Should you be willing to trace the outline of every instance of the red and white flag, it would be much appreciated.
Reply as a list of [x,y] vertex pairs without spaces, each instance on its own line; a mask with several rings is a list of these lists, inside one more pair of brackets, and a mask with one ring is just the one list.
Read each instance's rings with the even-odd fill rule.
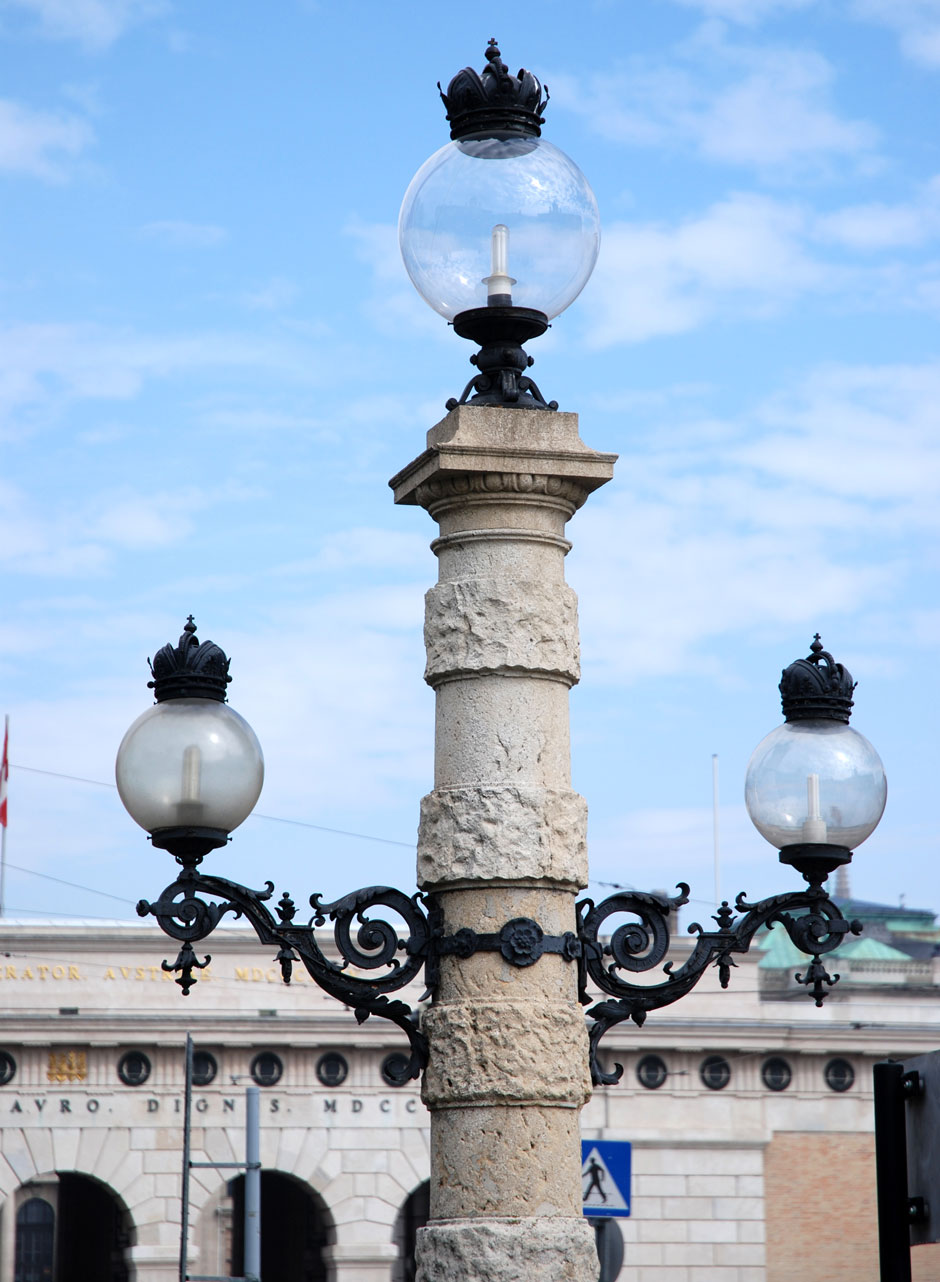
[[0,763],[0,827],[5,829],[7,825],[7,799],[9,768],[8,748],[9,728],[9,719],[8,715],[5,719],[2,759]]

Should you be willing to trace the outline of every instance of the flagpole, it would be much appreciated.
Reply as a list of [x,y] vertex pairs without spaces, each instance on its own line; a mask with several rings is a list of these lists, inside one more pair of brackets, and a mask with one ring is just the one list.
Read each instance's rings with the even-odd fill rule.
[[712,758],[713,825],[714,892],[716,905],[720,903],[720,846],[719,821],[718,753],[713,753]]
[[0,765],[0,802],[2,806],[0,813],[2,820],[0,824],[0,918],[4,917],[6,901],[5,892],[6,868],[6,850],[8,821],[7,798],[7,790],[9,767],[8,751],[9,733],[9,714],[5,714],[4,724],[3,756]]

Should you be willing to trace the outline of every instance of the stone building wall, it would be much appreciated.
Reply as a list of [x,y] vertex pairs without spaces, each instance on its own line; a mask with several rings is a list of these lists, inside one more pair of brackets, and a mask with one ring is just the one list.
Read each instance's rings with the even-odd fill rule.
[[[276,1053],[284,1069],[278,1082],[260,1088],[262,1164],[304,1195],[310,1216],[322,1229],[320,1282],[402,1282],[403,1210],[429,1170],[427,1117],[416,1084],[396,1089],[382,1079],[383,1059],[401,1049],[397,1030],[374,1019],[363,1025],[304,980],[286,989],[253,938],[240,929],[220,929],[213,937],[211,971],[185,1000],[159,967],[169,941],[148,927],[4,926],[0,994],[4,1018],[1,1048],[15,1061],[15,1075],[0,1086],[0,1282],[15,1282],[16,1215],[32,1196],[42,1196],[57,1212],[76,1172],[110,1195],[127,1228],[120,1248],[128,1281],[175,1282],[179,1247],[183,1048],[186,1031],[217,1061],[214,1081],[195,1090],[192,1141],[195,1161],[238,1162],[244,1154],[244,1092],[259,1051]],[[880,1059],[936,1049],[935,997],[855,993],[817,1012],[808,1001],[761,1000],[758,966],[743,958],[730,993],[719,992],[710,979],[676,1007],[653,1013],[642,1031],[623,1024],[608,1034],[603,1054],[625,1066],[621,1085],[596,1092],[583,1114],[583,1137],[630,1140],[633,1145],[633,1217],[618,1222],[626,1245],[621,1282],[859,1282],[877,1278],[872,1149],[871,1065]],[[232,1233],[231,1169],[197,1168],[192,1177],[191,1266],[194,1272],[224,1272]],[[128,1086],[117,1073],[127,1051],[144,1052],[151,1066],[145,1082]],[[341,1085],[327,1086],[317,1075],[318,1062],[330,1051],[343,1055],[349,1071]],[[715,1055],[727,1062],[730,1080],[718,1090],[703,1084],[701,1065]],[[654,1090],[641,1084],[637,1069],[649,1054],[662,1059],[667,1076]],[[792,1076],[783,1090],[769,1089],[763,1073],[770,1058],[784,1058]],[[919,1282],[940,1276],[934,1247],[913,1253]],[[847,1090],[833,1090],[825,1075],[834,1058],[849,1064],[854,1079]]]

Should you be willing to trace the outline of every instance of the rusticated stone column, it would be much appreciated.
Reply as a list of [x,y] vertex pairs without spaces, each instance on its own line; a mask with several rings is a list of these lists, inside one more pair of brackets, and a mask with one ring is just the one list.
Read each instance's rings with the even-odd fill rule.
[[[428,450],[391,481],[396,502],[422,504],[439,524],[439,583],[426,595],[427,680],[436,691],[435,788],[422,802],[418,851],[418,885],[437,896],[448,937],[463,929],[493,935],[514,918],[532,918],[549,937],[575,930],[575,894],[587,884],[586,805],[570,786],[568,690],[580,677],[576,598],[564,580],[565,524],[589,493],[611,477],[615,456],[589,450],[578,437],[577,415],[461,405],[428,433]],[[546,953],[531,965],[515,966],[492,950],[444,957],[434,1003],[423,1018],[432,1051],[422,1091],[431,1112],[431,1222],[419,1236],[418,1282],[585,1282],[598,1276],[593,1234],[581,1215],[579,1113],[590,1092],[584,1017],[576,998],[576,966],[558,953]]]

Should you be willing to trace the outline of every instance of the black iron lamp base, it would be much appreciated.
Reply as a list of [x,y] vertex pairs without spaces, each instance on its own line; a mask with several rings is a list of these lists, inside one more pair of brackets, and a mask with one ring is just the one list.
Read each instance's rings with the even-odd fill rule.
[[469,381],[460,398],[450,398],[445,405],[448,410],[467,404],[554,411],[558,409],[558,401],[546,402],[536,384],[525,372],[534,363],[521,344],[543,334],[548,327],[548,317],[540,311],[509,305],[495,305],[460,312],[453,320],[454,330],[461,336],[479,344],[481,350],[469,358],[480,372]]
[[211,850],[223,847],[229,842],[229,836],[224,830],[192,825],[180,825],[156,830],[151,834],[151,842],[154,847],[167,850],[185,867],[195,867]]
[[797,843],[782,848],[779,853],[780,862],[795,867],[810,885],[815,886],[821,885],[837,868],[851,861],[853,852],[846,847],[821,843]]

